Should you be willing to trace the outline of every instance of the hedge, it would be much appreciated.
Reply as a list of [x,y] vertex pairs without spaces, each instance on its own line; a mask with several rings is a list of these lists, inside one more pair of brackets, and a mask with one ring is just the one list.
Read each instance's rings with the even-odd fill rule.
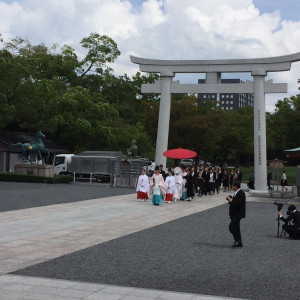
[[54,175],[54,177],[48,177],[32,175],[20,174],[14,173],[10,173],[6,172],[8,173],[0,173],[0,181],[21,182],[42,183],[52,183],[50,184],[59,183],[69,183],[73,181],[73,177],[68,175]]

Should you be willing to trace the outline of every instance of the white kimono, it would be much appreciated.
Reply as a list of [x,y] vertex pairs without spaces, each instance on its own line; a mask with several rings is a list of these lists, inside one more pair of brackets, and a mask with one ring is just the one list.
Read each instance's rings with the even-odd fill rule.
[[182,185],[183,181],[182,174],[175,174],[174,178],[175,182],[175,185],[174,198],[179,200],[181,198],[182,194]]
[[166,188],[166,193],[169,194],[174,194],[175,192],[175,180],[174,176],[167,176],[165,180]]
[[144,193],[149,193],[149,179],[147,175],[140,175],[138,181],[136,191],[138,192],[140,191]]

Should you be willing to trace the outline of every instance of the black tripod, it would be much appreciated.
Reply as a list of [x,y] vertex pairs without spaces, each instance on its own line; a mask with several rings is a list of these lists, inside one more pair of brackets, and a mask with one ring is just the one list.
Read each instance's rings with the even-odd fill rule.
[[[282,235],[282,233],[285,237],[286,233],[286,232],[284,228],[283,227],[281,233],[279,237],[283,236]],[[291,222],[288,222],[289,225],[291,225]],[[278,236],[277,235],[277,237],[278,237]]]

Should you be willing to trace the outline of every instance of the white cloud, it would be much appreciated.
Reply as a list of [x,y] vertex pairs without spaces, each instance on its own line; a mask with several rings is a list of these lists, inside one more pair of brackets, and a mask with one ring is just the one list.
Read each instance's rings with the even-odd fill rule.
[[[139,7],[134,7],[129,0],[45,0],[41,1],[27,0],[6,4],[0,0],[0,30],[4,38],[16,36],[28,37],[34,43],[44,43],[50,46],[54,43],[69,44],[80,52],[79,41],[93,32],[109,35],[116,41],[122,53],[113,67],[117,74],[134,74],[138,68],[129,61],[129,53],[137,56],[161,59],[210,59],[263,57],[283,55],[299,52],[300,28],[300,21],[282,21],[279,12],[275,11],[269,14],[261,14],[251,0],[147,0]],[[289,94],[297,94],[297,79],[300,75],[300,63],[294,63],[291,72],[269,74],[269,78],[273,78],[275,82],[289,82]],[[272,111],[274,106],[274,100],[277,95],[267,96],[266,110]]]

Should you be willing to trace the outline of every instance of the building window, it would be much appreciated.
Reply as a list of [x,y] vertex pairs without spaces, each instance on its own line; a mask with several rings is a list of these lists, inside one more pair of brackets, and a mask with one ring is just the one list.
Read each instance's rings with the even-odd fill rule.
[[232,98],[233,98],[233,95],[229,96]]
[[203,98],[206,98],[206,95],[203,95]]
[[226,101],[226,104],[229,104],[229,101]]
[[221,104],[224,104],[224,101],[221,101]]
[[224,107],[221,107],[222,110],[224,110]]
[[212,98],[215,98],[215,95],[212,95]]
[[230,104],[233,104],[233,101],[230,101]]
[[229,98],[229,95],[226,95],[226,98]]
[[233,110],[233,107],[230,107],[230,110]]
[[222,95],[222,98],[224,98],[224,95]]

